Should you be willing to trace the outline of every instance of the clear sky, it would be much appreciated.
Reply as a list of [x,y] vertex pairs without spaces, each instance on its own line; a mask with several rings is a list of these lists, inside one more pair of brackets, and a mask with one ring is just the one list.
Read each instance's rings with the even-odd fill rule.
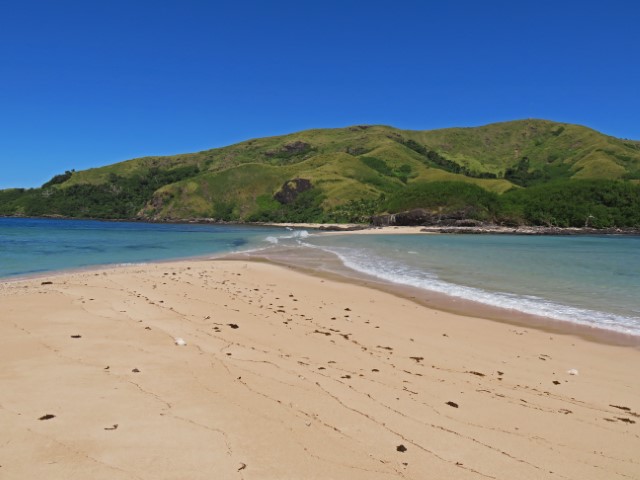
[[385,124],[407,129],[427,129],[475,125],[525,118],[541,118],[586,125],[613,136],[640,139],[640,3],[634,0],[582,1],[567,0],[335,1],[76,0],[0,0],[0,188],[39,186],[55,174],[71,169],[79,170],[136,157],[198,151],[252,138],[287,133],[315,127],[338,127],[356,124]]

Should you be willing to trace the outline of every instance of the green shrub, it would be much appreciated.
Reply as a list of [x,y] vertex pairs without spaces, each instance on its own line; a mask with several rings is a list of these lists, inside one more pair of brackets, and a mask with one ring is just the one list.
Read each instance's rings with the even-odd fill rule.
[[501,206],[498,219],[507,223],[519,221],[529,224],[565,227],[581,227],[588,226],[596,228],[621,227],[640,227],[640,186],[627,182],[608,180],[564,180],[542,185],[534,186],[527,189],[510,190],[503,195],[500,202]]
[[497,194],[488,191],[476,185],[463,182],[421,182],[412,184],[392,195],[385,203],[384,207],[390,214],[417,208],[422,208],[435,211],[448,212],[467,210],[472,218],[485,219],[491,219],[499,206],[499,198]]

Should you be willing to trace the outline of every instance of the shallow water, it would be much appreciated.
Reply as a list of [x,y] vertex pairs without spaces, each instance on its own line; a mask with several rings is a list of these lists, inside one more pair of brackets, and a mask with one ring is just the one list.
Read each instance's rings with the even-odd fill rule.
[[18,276],[98,265],[136,263],[199,256],[218,256],[234,252],[277,249],[291,256],[312,256],[314,252],[327,252],[338,257],[346,267],[388,282],[415,287],[514,311],[640,336],[640,236],[527,236],[495,235],[333,235],[281,228],[228,225],[161,224],[67,220],[0,218],[0,278]]
[[624,236],[524,236],[498,235],[378,235],[324,236],[317,235],[303,240],[306,245],[332,252],[340,257],[347,267],[387,281],[413,286],[520,312],[608,329],[640,336],[640,237]]
[[218,254],[263,247],[270,244],[264,240],[268,235],[279,235],[285,230],[281,228],[252,227],[229,225],[173,224],[154,224],[134,222],[110,222],[86,220],[32,219],[0,218],[0,278],[25,275],[98,265],[137,263],[214,254]]

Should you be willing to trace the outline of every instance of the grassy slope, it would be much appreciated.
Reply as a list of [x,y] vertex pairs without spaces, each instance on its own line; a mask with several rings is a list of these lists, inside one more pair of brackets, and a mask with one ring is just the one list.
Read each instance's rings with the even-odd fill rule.
[[[163,157],[146,157],[75,173],[68,181],[54,187],[63,189],[82,184],[107,184],[113,174],[125,177],[145,176],[154,169],[169,170],[196,164],[200,172],[192,177],[160,187],[140,213],[147,218],[227,217],[244,219],[258,209],[261,203],[273,201],[273,195],[286,181],[296,177],[309,179],[325,196],[323,207],[330,208],[352,200],[371,199],[400,190],[415,182],[453,180],[476,184],[492,192],[503,193],[515,186],[502,177],[507,169],[515,167],[523,157],[529,158],[529,170],[546,170],[555,178],[640,178],[640,143],[612,138],[585,127],[542,120],[523,120],[495,124],[474,128],[456,128],[428,131],[406,131],[384,126],[357,126],[345,128],[309,130],[288,135],[250,140],[226,147],[196,153]],[[474,178],[442,169],[428,160],[424,154],[425,149],[434,151],[473,172],[495,174],[499,179]],[[380,168],[372,168],[366,157],[375,160]],[[397,173],[403,169],[409,173],[403,178]]]
[[[236,200],[245,206],[238,214],[242,217],[252,212],[258,195],[272,195],[288,179],[296,177],[308,178],[326,194],[325,207],[333,207],[351,200],[376,198],[382,193],[387,194],[405,187],[401,181],[370,168],[361,161],[361,156],[383,159],[391,170],[409,164],[411,171],[408,182],[454,180],[476,184],[496,193],[503,193],[515,185],[504,179],[479,179],[449,172],[429,164],[421,154],[406,146],[406,140],[412,140],[474,171],[493,173],[502,177],[507,168],[515,166],[524,157],[529,158],[531,170],[561,166],[554,171],[560,176],[576,178],[620,178],[638,171],[640,163],[640,151],[638,144],[609,137],[584,127],[541,120],[526,120],[496,124],[475,128],[460,128],[429,131],[405,131],[383,126],[311,130],[284,136],[253,140],[224,148],[200,153],[209,172],[189,181],[202,183],[195,195],[201,197],[200,208],[196,208],[194,198],[189,201],[190,207],[177,209],[178,201],[154,210],[145,209],[145,215],[180,217],[185,216],[213,216],[217,203]],[[265,155],[295,141],[311,145],[308,151],[284,159]],[[263,170],[257,168],[257,164],[270,165],[278,171],[271,171],[262,178]],[[183,181],[163,189],[184,191]],[[218,183],[212,177],[220,176]],[[229,170],[239,170],[232,175]]]
[[623,177],[627,172],[637,172],[640,167],[640,147],[638,142],[627,141],[604,135],[586,127],[543,120],[524,120],[510,122],[498,123],[475,128],[456,128],[412,133],[413,138],[443,153],[449,158],[472,168],[483,169],[499,174],[525,156],[529,158],[532,169],[538,169],[548,164],[566,163],[570,166],[570,175],[574,178],[606,178],[615,179]]

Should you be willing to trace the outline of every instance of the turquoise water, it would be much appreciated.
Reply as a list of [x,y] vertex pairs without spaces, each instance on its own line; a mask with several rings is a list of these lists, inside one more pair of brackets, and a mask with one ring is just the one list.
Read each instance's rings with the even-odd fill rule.
[[230,252],[258,248],[269,244],[264,240],[267,236],[280,234],[285,229],[223,225],[175,224],[152,224],[132,222],[113,222],[72,220],[0,218],[0,278],[25,275],[98,265],[136,263]]
[[[525,236],[497,235],[328,235],[301,230],[293,231],[277,228],[219,225],[161,224],[64,220],[0,218],[0,278],[97,265],[134,263],[206,255],[222,255],[226,253],[303,245],[337,255],[348,268],[394,283],[408,285],[517,311],[640,336],[640,236]],[[297,255],[305,249],[296,249],[293,254]]]
[[339,256],[345,265],[353,269],[391,282],[409,285],[491,305],[560,320],[636,335],[640,335],[640,236],[525,236],[503,235],[388,235],[321,236],[313,235],[303,240],[305,244],[331,252]]

